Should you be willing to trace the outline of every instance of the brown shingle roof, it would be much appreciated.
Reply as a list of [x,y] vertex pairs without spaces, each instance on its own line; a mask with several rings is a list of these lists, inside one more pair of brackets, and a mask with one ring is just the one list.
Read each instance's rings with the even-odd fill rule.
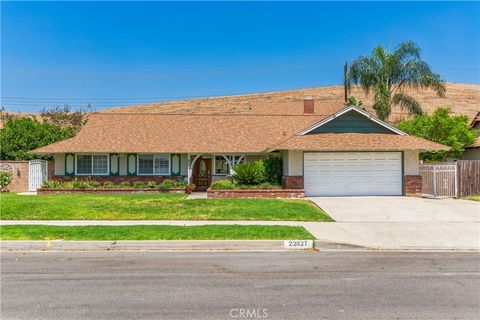
[[414,136],[404,136],[393,134],[377,134],[347,133],[335,134],[315,134],[299,136],[295,136],[271,148],[271,150],[299,150],[322,151],[342,151],[385,150],[419,150],[426,151],[449,150],[450,148],[446,146]]
[[402,150],[408,149],[419,150],[448,150],[448,147],[416,137],[391,134],[322,134],[298,136],[296,134],[326,118],[330,115],[225,115],[125,114],[102,113],[91,115],[87,123],[75,137],[39,148],[31,153],[77,153],[81,152],[136,153],[256,153],[271,150]]
[[176,115],[154,114],[122,114],[103,113],[91,115],[87,123],[75,137],[34,150],[32,153],[98,152],[114,152],[189,153],[238,153],[261,152],[273,145],[277,144],[305,128],[325,118],[325,116],[314,115],[306,116],[284,116],[222,115]]

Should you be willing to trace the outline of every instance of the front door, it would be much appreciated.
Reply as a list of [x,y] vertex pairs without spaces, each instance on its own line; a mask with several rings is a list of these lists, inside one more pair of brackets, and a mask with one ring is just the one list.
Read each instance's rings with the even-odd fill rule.
[[196,186],[196,190],[204,191],[210,186],[211,182],[211,158],[207,158],[199,157],[195,163],[193,173],[193,182]]

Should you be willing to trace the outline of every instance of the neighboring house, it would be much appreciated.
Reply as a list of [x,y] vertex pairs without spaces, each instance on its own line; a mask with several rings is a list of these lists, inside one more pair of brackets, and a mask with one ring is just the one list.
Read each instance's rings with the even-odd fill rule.
[[477,133],[477,137],[476,142],[466,148],[466,150],[462,156],[463,161],[464,160],[480,160],[480,113],[479,111],[473,120],[472,119],[471,126],[472,128],[476,129]]
[[33,153],[54,155],[56,179],[71,179],[75,177],[89,177],[101,181],[120,181],[184,179],[196,184],[198,190],[206,190],[213,181],[231,176],[234,165],[245,161],[249,162],[272,155],[281,157],[283,161],[283,183],[285,188],[304,188],[307,196],[373,195],[418,195],[421,184],[419,173],[419,151],[449,150],[448,147],[420,138],[408,135],[357,107],[340,105],[328,115],[318,111],[314,100],[307,99],[300,106],[301,110],[297,115],[239,114],[200,115],[196,114],[166,114],[100,113],[92,115],[87,123],[75,137],[37,149]]

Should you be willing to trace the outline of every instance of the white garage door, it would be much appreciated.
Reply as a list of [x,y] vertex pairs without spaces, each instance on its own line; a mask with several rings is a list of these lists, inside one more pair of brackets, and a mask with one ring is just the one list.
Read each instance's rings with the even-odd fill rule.
[[350,196],[373,195],[402,195],[402,158],[400,152],[317,152],[317,153],[304,153],[304,175],[305,193],[309,196]]

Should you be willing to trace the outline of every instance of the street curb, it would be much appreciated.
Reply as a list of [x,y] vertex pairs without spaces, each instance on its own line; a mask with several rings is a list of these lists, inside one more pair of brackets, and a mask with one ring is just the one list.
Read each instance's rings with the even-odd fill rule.
[[[284,248],[284,240],[152,240],[130,241],[126,240],[116,241],[84,241],[42,240],[34,241],[24,240],[0,241],[0,251],[4,252],[11,251],[296,251],[313,250],[311,249],[304,249]],[[321,240],[314,240],[314,250],[365,250],[366,248],[334,243]]]
[[314,240],[314,249],[303,249],[285,248],[282,240],[147,240],[131,241],[127,240],[115,241],[83,241],[45,240],[14,240],[10,241],[0,241],[0,252],[77,252],[81,251],[88,252],[107,252],[111,251],[124,252],[144,252],[197,251],[267,251],[280,252],[305,251],[354,251],[373,252],[377,251],[434,252],[480,252],[480,249],[464,248],[409,247],[401,248],[372,248],[340,243],[336,243],[323,240]]

